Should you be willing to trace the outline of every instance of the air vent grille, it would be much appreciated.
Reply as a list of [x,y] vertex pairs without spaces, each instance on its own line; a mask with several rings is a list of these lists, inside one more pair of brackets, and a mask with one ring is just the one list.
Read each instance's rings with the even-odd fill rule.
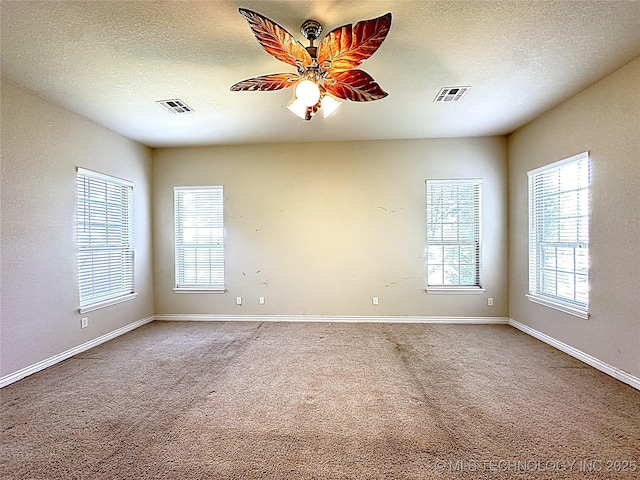
[[435,97],[434,102],[456,102],[460,100],[467,92],[470,88],[470,86],[460,86],[456,87],[446,87],[441,89]]
[[193,112],[193,109],[187,105],[182,101],[177,99],[171,99],[169,100],[164,100],[156,102],[172,113],[181,114],[189,113]]

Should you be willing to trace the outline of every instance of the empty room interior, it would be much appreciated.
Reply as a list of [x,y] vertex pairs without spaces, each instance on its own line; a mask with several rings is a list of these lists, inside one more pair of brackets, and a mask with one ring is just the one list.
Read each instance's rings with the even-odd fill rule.
[[634,478],[640,467],[640,1],[292,1],[0,1],[1,102],[1,245],[0,366],[2,449],[0,473],[6,479],[259,478],[323,479],[380,478]]

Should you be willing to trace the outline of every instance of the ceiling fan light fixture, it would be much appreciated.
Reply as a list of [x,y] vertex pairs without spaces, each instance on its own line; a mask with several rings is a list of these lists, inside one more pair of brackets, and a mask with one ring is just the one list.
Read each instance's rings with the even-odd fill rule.
[[304,120],[310,119],[310,115],[308,118],[307,112],[309,108],[301,100],[296,98],[292,103],[287,106],[288,109],[297,116]]
[[321,106],[323,113],[323,118],[326,118],[332,114],[342,104],[339,101],[329,96],[326,95],[321,98]]
[[306,48],[286,30],[271,20],[256,12],[240,7],[239,12],[247,21],[253,34],[265,51],[277,59],[296,68],[296,73],[276,73],[247,79],[236,83],[230,87],[230,91],[272,91],[296,86],[296,98],[287,108],[304,120],[310,120],[321,107],[326,118],[341,104],[334,98],[321,102],[329,94],[340,99],[358,102],[368,102],[382,99],[388,95],[368,73],[357,68],[361,63],[375,53],[385,39],[390,29],[392,16],[391,12],[373,19],[360,21],[354,25],[346,24],[331,31],[314,47],[314,41],[318,40],[323,28],[317,21],[307,20],[302,24],[301,33],[311,44]]
[[341,104],[341,102],[328,95],[325,94],[321,95],[321,99],[314,104],[309,106],[304,101],[299,98],[297,98],[287,106],[290,111],[303,120],[310,120],[317,112],[321,107],[323,114],[323,118],[326,118],[332,114]]
[[296,99],[301,101],[305,106],[310,107],[314,106],[320,98],[320,90],[317,84],[310,80],[306,79],[299,82],[297,86],[295,91]]

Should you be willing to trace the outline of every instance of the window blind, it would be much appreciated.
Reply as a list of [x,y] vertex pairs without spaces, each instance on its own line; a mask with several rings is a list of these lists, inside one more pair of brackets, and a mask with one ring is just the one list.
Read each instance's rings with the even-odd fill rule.
[[589,300],[589,257],[590,165],[588,151],[553,164],[528,172],[529,202],[529,295],[532,300],[541,300],[555,307],[583,317],[587,315]]
[[427,255],[427,287],[447,286],[454,287],[481,287],[481,274],[480,248],[481,232],[480,206],[481,202],[481,180],[427,180],[426,184],[427,206],[426,233]]
[[174,187],[175,229],[176,290],[205,290],[224,291],[224,239],[223,186],[211,186],[209,187]]
[[134,275],[133,183],[88,170],[77,168],[77,235],[80,309],[102,303],[133,293]]

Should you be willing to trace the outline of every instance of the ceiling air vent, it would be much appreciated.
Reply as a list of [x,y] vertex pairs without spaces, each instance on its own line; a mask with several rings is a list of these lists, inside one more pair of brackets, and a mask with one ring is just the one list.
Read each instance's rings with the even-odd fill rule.
[[164,100],[156,102],[172,113],[182,114],[187,113],[192,113],[193,109],[180,100],[176,99],[169,100]]
[[459,87],[446,87],[441,89],[435,97],[434,102],[455,102],[460,100],[466,93],[470,88],[470,86],[463,86]]

